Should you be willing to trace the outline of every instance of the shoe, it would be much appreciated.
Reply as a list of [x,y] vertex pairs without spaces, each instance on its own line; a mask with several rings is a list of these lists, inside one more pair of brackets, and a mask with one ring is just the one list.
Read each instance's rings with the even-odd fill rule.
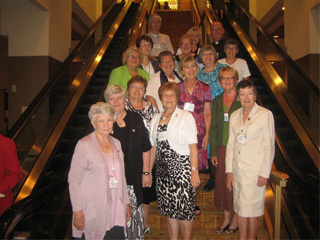
[[200,215],[201,213],[201,208],[200,210],[199,206],[195,206],[194,211],[195,215]]
[[234,228],[236,229],[232,229],[228,228],[225,232],[228,234],[232,234],[238,231],[238,227]]
[[146,234],[151,234],[152,232],[150,227],[146,228],[144,230],[145,235]]
[[205,191],[211,191],[214,187],[214,183],[215,185],[214,180],[215,179],[209,179],[207,183],[203,189]]
[[216,230],[216,233],[219,234],[225,232],[228,228],[230,224],[230,223],[224,228],[220,228],[219,226]]

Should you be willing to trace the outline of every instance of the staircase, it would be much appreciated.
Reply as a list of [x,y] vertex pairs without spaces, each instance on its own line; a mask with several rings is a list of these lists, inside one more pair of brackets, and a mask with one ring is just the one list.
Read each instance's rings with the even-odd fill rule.
[[175,52],[176,52],[179,47],[179,40],[181,36],[187,32],[190,28],[194,26],[194,24],[192,20],[192,14],[191,10],[186,11],[178,10],[171,10],[173,11],[167,10],[158,10],[157,13],[158,14],[162,17],[162,26],[160,31],[161,33],[169,35],[170,38]]

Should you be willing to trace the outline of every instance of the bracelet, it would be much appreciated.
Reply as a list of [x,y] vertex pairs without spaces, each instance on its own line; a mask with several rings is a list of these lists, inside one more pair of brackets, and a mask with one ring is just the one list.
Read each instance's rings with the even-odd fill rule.
[[142,172],[142,174],[147,175],[151,174],[148,172]]
[[198,171],[198,168],[194,167],[191,167],[191,171]]

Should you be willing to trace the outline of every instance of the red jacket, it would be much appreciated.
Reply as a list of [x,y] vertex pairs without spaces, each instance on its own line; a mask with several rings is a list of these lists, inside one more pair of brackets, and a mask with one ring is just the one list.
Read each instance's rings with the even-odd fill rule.
[[17,155],[17,151],[14,143],[12,139],[7,138],[0,134],[0,192],[6,196],[4,198],[0,197],[0,217],[6,209],[12,204],[13,200],[12,193],[11,191],[13,188],[19,181],[22,177],[21,169],[19,163]]

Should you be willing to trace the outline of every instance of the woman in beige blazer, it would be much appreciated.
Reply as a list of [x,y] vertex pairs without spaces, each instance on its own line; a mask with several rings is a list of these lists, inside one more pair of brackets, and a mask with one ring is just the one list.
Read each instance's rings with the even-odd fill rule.
[[234,210],[238,215],[238,222],[240,235],[240,239],[255,239],[258,231],[258,217],[264,215],[264,204],[266,184],[269,177],[274,156],[275,147],[274,145],[275,141],[274,124],[273,114],[268,110],[257,105],[255,101],[257,93],[254,84],[249,80],[243,80],[238,83],[237,88],[237,96],[242,106],[230,116],[229,138],[227,146],[226,159],[227,186],[230,191],[233,189],[234,199]]

